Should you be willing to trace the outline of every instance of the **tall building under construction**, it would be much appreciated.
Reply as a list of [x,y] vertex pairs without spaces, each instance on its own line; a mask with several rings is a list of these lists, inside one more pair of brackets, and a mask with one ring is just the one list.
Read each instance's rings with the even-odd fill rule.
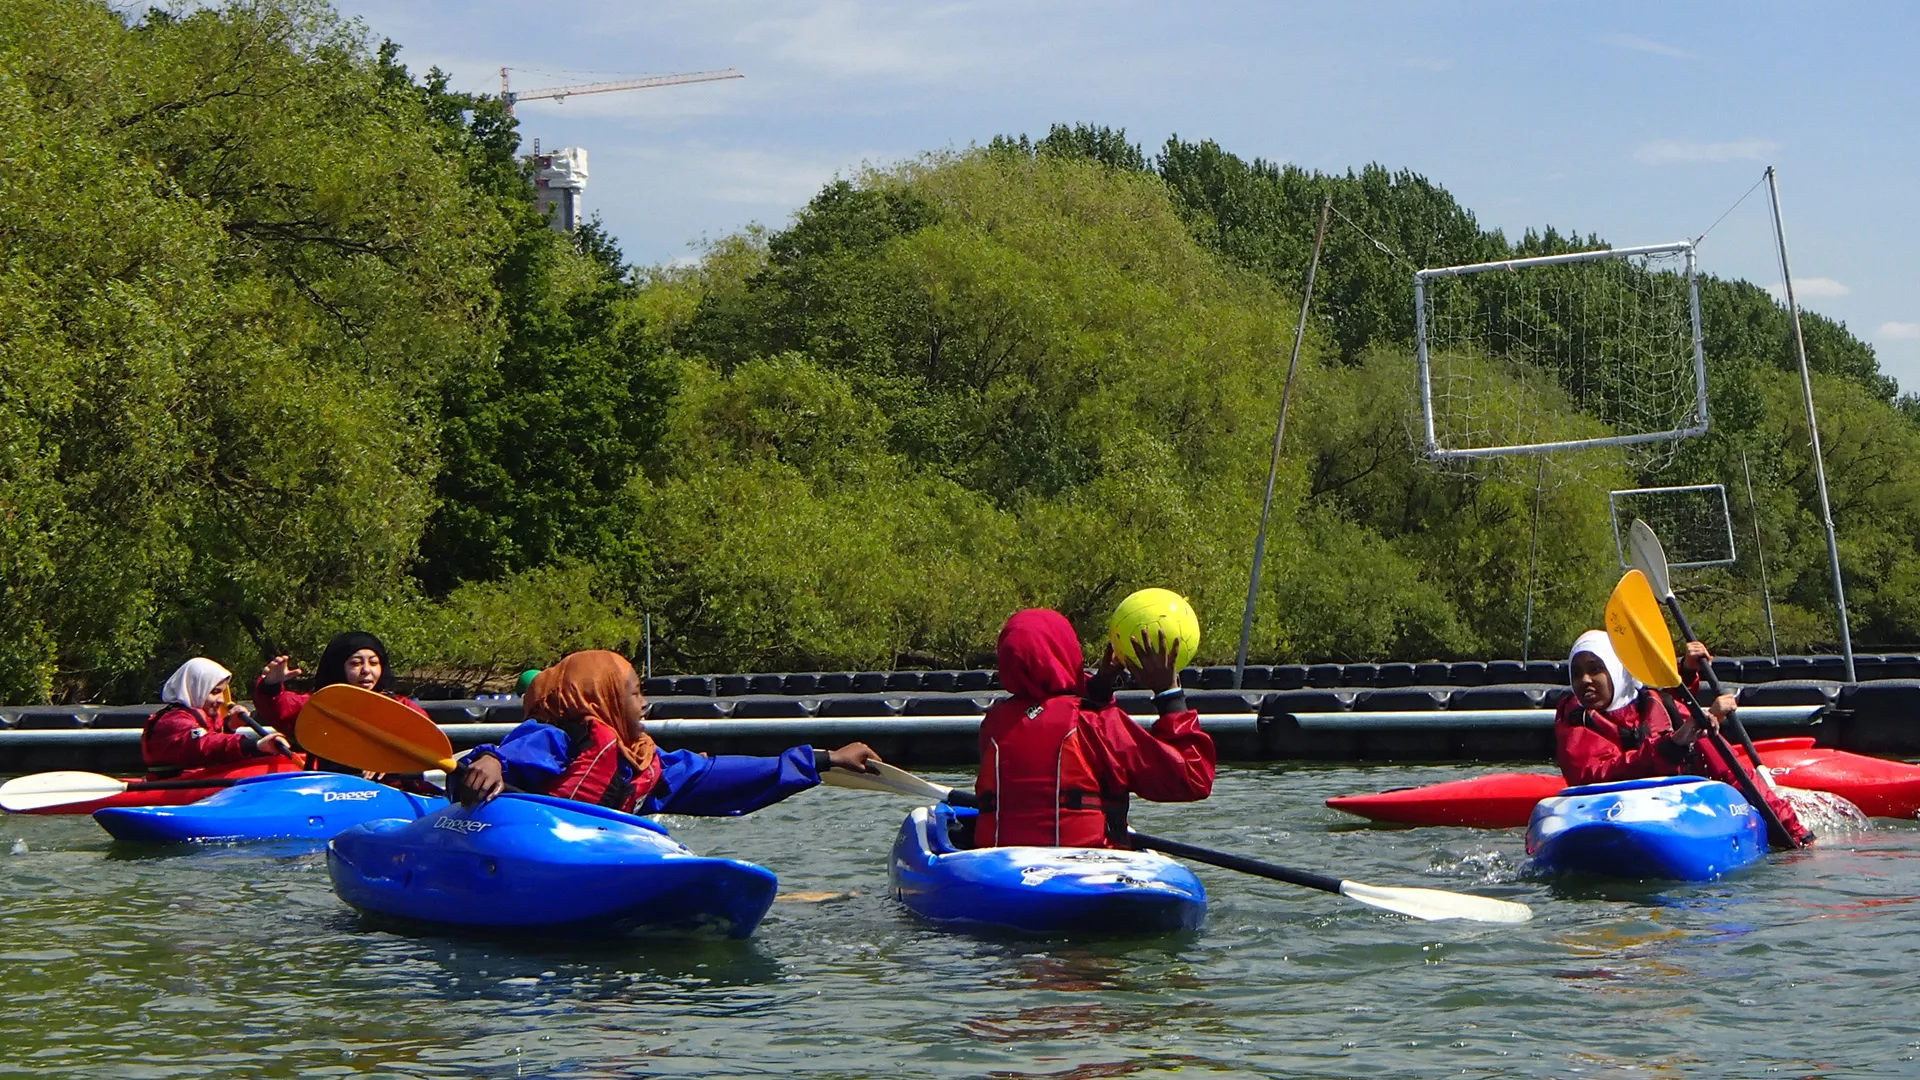
[[556,231],[571,232],[578,228],[581,220],[583,195],[588,179],[588,161],[586,148],[568,147],[545,153],[536,145],[532,159],[535,169],[536,207]]
[[[542,152],[536,139],[532,159],[535,169],[536,205],[555,231],[568,232],[576,230],[580,224],[582,197],[588,178],[587,153],[584,148],[570,147],[551,152]],[[509,116],[513,116],[516,104],[524,101],[547,100],[563,102],[570,96],[649,88],[689,83],[742,78],[741,73],[732,68],[556,87],[520,92],[511,90],[508,66],[500,69],[501,95]]]

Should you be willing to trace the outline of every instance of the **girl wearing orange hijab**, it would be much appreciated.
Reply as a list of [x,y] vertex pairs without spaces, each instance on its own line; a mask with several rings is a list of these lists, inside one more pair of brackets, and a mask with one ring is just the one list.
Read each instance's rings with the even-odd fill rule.
[[817,751],[803,744],[772,758],[731,755],[711,756],[683,750],[660,750],[644,730],[645,701],[637,674],[625,658],[605,649],[572,653],[537,675],[523,701],[528,718],[497,745],[483,745],[471,753],[451,780],[449,792],[471,807],[491,799],[510,785],[521,790],[586,802],[637,814],[675,813],[702,816],[730,816],[748,813],[818,784],[820,772],[831,766],[860,771],[879,756],[859,741],[834,751]]

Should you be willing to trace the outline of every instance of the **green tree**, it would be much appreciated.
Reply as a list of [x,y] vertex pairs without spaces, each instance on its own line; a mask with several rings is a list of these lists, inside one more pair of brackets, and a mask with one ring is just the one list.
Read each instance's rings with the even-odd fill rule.
[[126,23],[105,5],[68,0],[21,0],[0,23],[0,88],[9,106],[0,130],[21,170],[7,170],[0,228],[10,254],[0,369],[15,418],[5,469],[8,506],[34,506],[8,556],[5,693],[24,697],[138,694],[185,653],[210,652],[234,660],[322,633],[324,613],[339,602],[404,594],[436,462],[430,406],[442,371],[485,338],[489,291],[483,255],[498,221],[436,144],[416,94],[394,85],[355,30],[322,6],[294,1],[236,5]]

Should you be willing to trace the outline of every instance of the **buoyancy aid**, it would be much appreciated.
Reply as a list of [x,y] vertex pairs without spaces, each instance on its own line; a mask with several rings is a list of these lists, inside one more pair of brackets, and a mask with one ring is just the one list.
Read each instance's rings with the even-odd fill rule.
[[[570,787],[565,797],[592,802],[599,806],[630,813],[638,802],[639,794],[633,768],[619,752],[617,735],[609,725],[595,721],[590,721],[576,728],[556,724],[568,738],[568,773],[578,773],[579,780],[571,783],[556,782],[556,792]],[[592,794],[591,787],[603,787],[597,797],[582,798]],[[659,769],[657,764],[651,770],[657,783]],[[576,769],[576,763],[587,765],[586,769]]]
[[[223,723],[215,722],[204,710],[169,703],[150,715],[144,722],[141,737],[141,752],[150,779],[169,779],[180,775],[183,770],[237,762],[255,755],[250,738],[226,731]],[[177,716],[189,722],[162,724]]]
[[975,831],[978,846],[1035,845],[1077,847],[1123,847],[1126,824],[1127,794],[1103,790],[1088,737],[1079,722],[1080,700],[1076,697],[1053,697],[1040,706],[1023,707],[1010,700],[990,708],[981,729],[982,764],[976,789],[980,812]]

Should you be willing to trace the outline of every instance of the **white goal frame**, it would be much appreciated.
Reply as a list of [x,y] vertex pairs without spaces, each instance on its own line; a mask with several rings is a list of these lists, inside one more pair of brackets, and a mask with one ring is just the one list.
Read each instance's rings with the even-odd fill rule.
[[1623,571],[1629,568],[1621,525],[1619,503],[1622,497],[1668,494],[1687,492],[1711,492],[1717,494],[1722,512],[1721,520],[1725,525],[1727,558],[1701,561],[1670,561],[1669,566],[1677,569],[1731,566],[1737,564],[1737,552],[1729,503],[1724,484],[1714,483],[1614,490],[1609,492],[1610,519],[1620,565]]
[[[1695,245],[1690,241],[1553,255],[1458,266],[1417,270],[1414,277],[1416,347],[1426,456],[1439,460],[1490,458],[1678,440],[1707,433],[1709,424],[1706,372]],[[1688,286],[1695,382],[1695,412],[1693,424],[1666,431],[1637,433],[1589,439],[1489,447],[1442,447],[1436,436],[1434,404],[1428,348],[1426,284],[1430,279],[1465,276],[1498,271],[1520,271],[1536,267],[1674,253],[1684,254],[1685,274]]]

